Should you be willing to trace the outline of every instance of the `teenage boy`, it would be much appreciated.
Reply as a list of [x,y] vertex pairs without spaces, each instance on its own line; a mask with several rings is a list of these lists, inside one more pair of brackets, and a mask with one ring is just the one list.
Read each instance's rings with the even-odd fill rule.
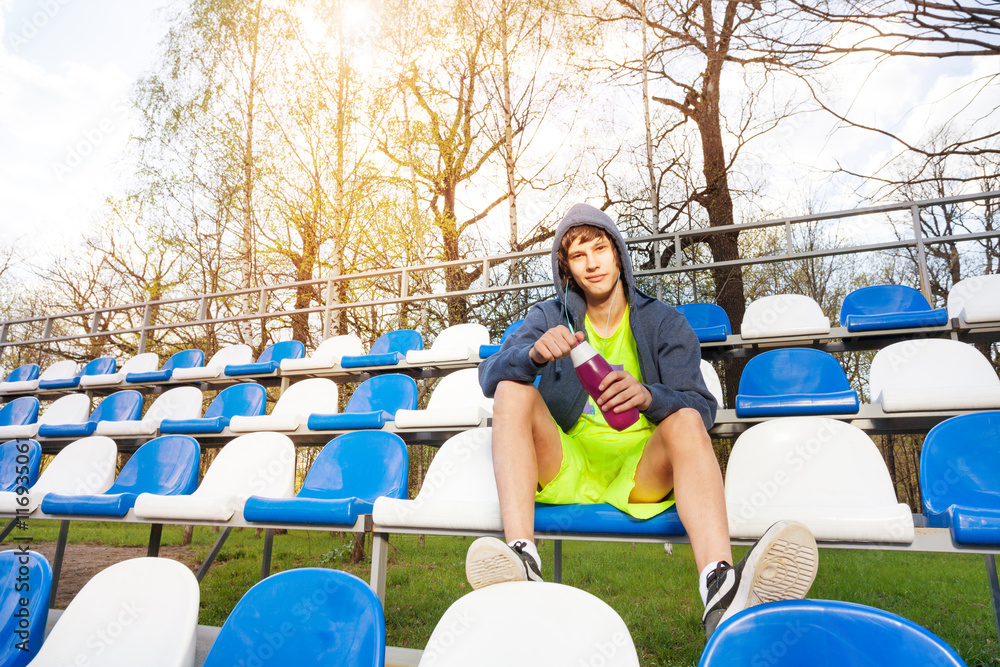
[[[504,581],[542,581],[541,564],[534,542],[534,504],[608,503],[639,519],[651,518],[675,504],[686,530],[699,574],[699,589],[706,609],[701,620],[709,636],[721,621],[742,609],[765,601],[804,597],[816,575],[817,553],[814,538],[801,523],[779,522],[770,528],[739,563],[733,567],[722,477],[709,434],[717,406],[700,373],[700,345],[688,322],[676,309],[642,293],[635,286],[627,248],[615,224],[604,212],[585,204],[575,204],[558,226],[553,240],[552,263],[557,298],[536,304],[499,352],[479,364],[479,379],[485,394],[494,398],[492,454],[506,542],[491,537],[476,539],[467,553],[466,574],[474,589]],[[586,339],[616,369],[601,382],[596,403],[585,392],[568,357],[573,346]],[[641,413],[638,421],[619,433],[608,425],[601,411],[623,412],[635,408]]]

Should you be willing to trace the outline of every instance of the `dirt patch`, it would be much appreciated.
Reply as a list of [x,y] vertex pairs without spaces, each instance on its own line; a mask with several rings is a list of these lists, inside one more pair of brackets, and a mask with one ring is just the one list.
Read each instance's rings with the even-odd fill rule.
[[[56,602],[53,608],[64,609],[77,593],[94,575],[113,564],[130,559],[147,556],[147,546],[108,546],[96,544],[68,544],[65,550],[57,590]],[[200,563],[193,550],[187,546],[160,546],[159,556],[176,560],[188,566],[192,571],[196,571]],[[32,542],[30,549],[40,553],[53,565],[54,561],[56,542]],[[0,552],[17,547],[12,544],[2,544]]]

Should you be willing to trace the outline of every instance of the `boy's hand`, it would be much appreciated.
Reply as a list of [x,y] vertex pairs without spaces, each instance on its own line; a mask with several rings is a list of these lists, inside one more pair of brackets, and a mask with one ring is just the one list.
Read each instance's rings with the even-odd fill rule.
[[614,370],[605,377],[599,386],[601,395],[597,401],[598,406],[602,411],[613,410],[616,414],[635,408],[641,412],[647,409],[651,403],[652,397],[648,389],[633,376],[624,370]]
[[567,356],[576,344],[583,341],[585,336],[583,332],[578,332],[574,335],[566,326],[560,325],[545,332],[535,343],[529,351],[530,359],[539,365]]

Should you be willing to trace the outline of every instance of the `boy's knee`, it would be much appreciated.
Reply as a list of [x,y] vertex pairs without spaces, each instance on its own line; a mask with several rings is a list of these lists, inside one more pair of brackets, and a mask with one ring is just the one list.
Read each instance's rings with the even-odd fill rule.
[[513,381],[504,380],[499,382],[494,394],[494,404],[509,405],[522,406],[526,406],[535,400],[538,393],[537,389],[532,385]]
[[692,408],[683,408],[668,416],[661,424],[660,426],[665,428],[668,433],[677,436],[687,438],[697,435],[707,434],[703,419],[698,411]]

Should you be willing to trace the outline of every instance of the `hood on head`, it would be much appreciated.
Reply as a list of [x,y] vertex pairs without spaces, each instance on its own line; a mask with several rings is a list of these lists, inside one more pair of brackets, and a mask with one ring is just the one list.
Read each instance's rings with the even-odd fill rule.
[[613,220],[603,211],[593,206],[583,203],[579,203],[572,206],[557,227],[553,240],[551,253],[552,273],[558,299],[566,303],[571,312],[581,317],[586,308],[585,300],[579,292],[570,289],[567,294],[565,279],[560,278],[558,264],[558,254],[563,238],[571,228],[583,225],[588,225],[602,229],[614,243],[620,259],[622,271],[621,275],[626,295],[632,302],[634,280],[631,262],[624,239]]

